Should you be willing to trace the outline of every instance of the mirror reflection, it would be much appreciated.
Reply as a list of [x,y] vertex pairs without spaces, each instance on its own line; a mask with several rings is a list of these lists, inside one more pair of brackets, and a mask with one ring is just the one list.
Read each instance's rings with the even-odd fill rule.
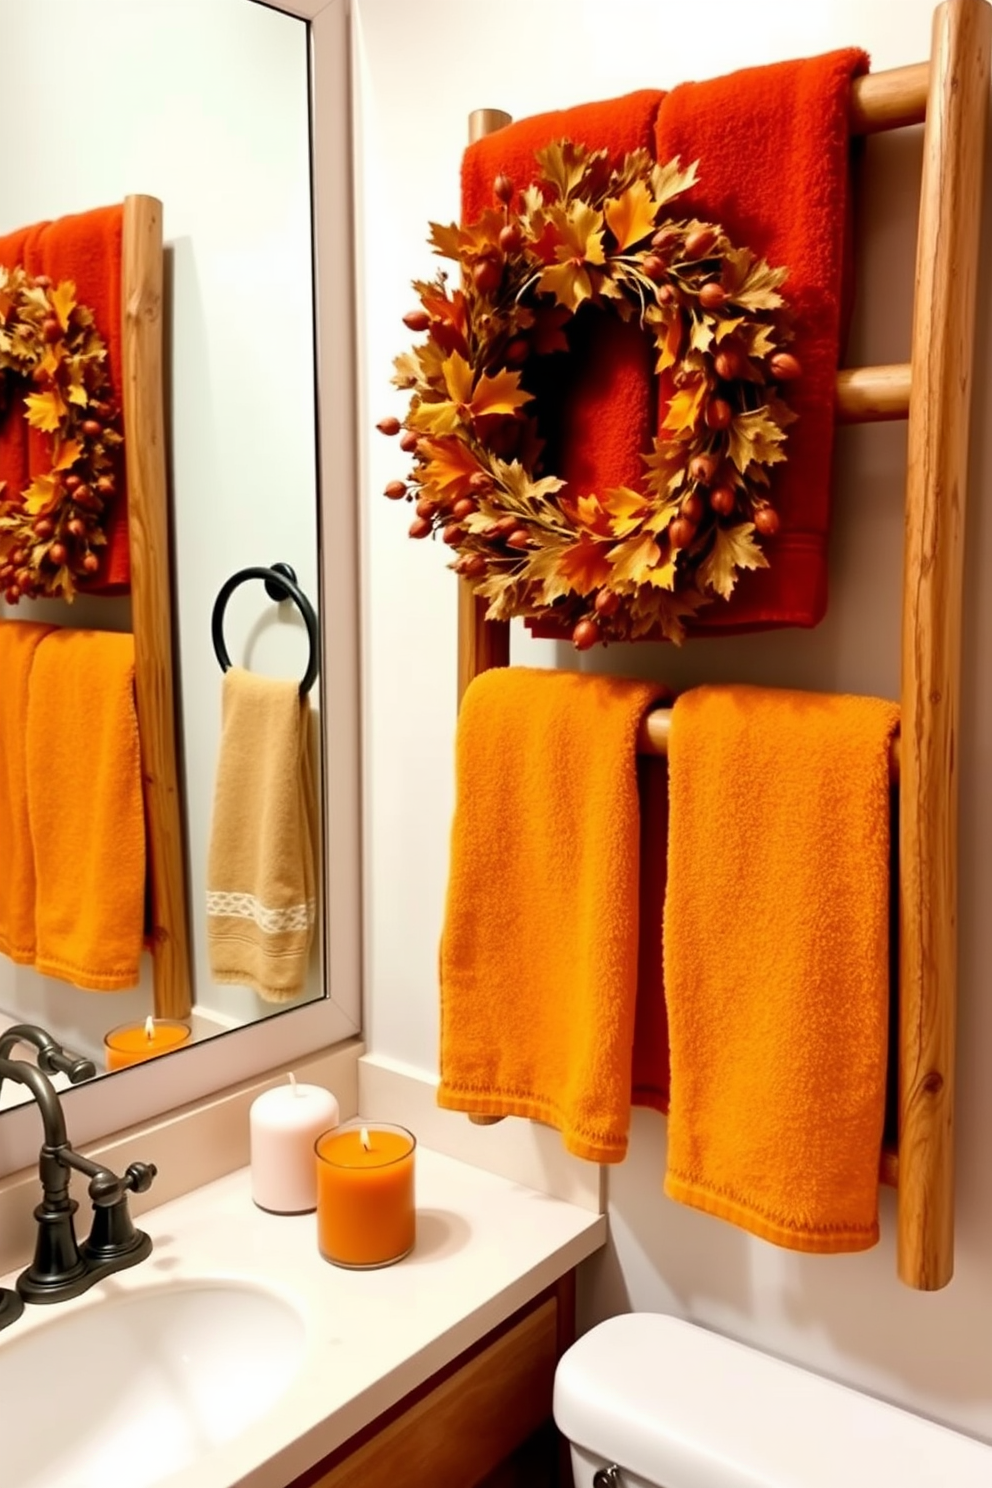
[[[293,810],[305,811],[313,838],[312,872],[300,895],[317,919],[300,975],[281,987],[252,972],[249,957],[220,957],[208,931],[207,892],[238,891],[240,923],[250,940],[266,913],[264,894],[217,876],[222,706],[238,678],[303,680],[310,661],[310,639],[300,606],[271,598],[260,581],[236,584],[224,606],[223,637],[233,668],[225,678],[212,642],[211,618],[219,593],[239,571],[288,563],[300,592],[319,608],[307,26],[303,21],[247,0],[0,0],[0,27],[18,38],[18,60],[0,91],[0,125],[6,142],[0,240],[25,227],[146,194],[163,203],[166,445],[173,583],[174,668],[193,998],[190,1039],[208,1037],[322,996],[319,780],[308,806],[284,790]],[[138,1028],[138,1052],[147,1052],[145,1020],[155,1009],[150,953],[141,954],[136,986],[95,991],[0,954],[0,1028],[19,1022],[41,1023],[69,1047],[106,1069],[105,1035],[116,1028]],[[76,630],[130,632],[134,621],[129,598],[82,595],[71,606],[56,600],[0,601],[0,626],[38,621]],[[284,769],[261,781],[248,770],[228,790],[226,814],[258,815],[284,783]],[[318,768],[319,679],[294,724],[308,735],[308,760]],[[77,791],[92,790],[96,731],[77,728]],[[234,752],[256,766],[263,751],[251,710]],[[66,875],[87,844],[65,841]],[[10,437],[13,420],[0,404],[0,441]],[[180,1035],[164,1026],[150,1035],[178,1047]],[[5,1087],[4,1104],[21,1093]]]

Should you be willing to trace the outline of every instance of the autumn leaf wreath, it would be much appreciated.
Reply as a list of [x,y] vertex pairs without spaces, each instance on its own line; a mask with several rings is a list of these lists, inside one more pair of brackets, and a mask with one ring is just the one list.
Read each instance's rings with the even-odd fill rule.
[[[430,225],[433,250],[460,265],[460,283],[453,288],[443,270],[431,282],[413,282],[421,303],[403,321],[427,340],[396,359],[395,385],[412,393],[406,419],[385,418],[377,426],[413,458],[413,473],[386,485],[387,497],[417,501],[410,537],[440,536],[456,553],[451,566],[489,601],[488,619],[551,615],[570,630],[576,647],[657,634],[681,642],[685,620],[714,598],[729,598],[741,570],[769,566],[760,542],[780,525],[769,491],[769,467],[784,460],[785,428],[795,417],[781,397],[781,386],[800,375],[780,286],[787,274],[732,243],[717,224],[673,218],[672,202],[696,180],[696,165],[659,164],[640,149],[611,171],[606,156],[563,139],[536,153],[540,174],[523,192],[503,174],[494,181],[496,205],[467,227]],[[668,407],[638,487],[575,494],[541,465],[540,411],[527,380],[537,357],[570,349],[563,327],[591,306],[633,320],[652,338]]]
[[89,308],[76,302],[76,286],[68,279],[55,286],[46,275],[29,276],[23,268],[0,268],[0,430],[23,396],[23,410],[29,426],[51,437],[50,469],[34,475],[25,490],[12,491],[0,480],[0,589],[9,604],[23,597],[74,597],[78,581],[92,578],[99,568],[98,548],[106,545],[106,511],[115,489],[112,449],[121,443],[106,362],[106,347]]

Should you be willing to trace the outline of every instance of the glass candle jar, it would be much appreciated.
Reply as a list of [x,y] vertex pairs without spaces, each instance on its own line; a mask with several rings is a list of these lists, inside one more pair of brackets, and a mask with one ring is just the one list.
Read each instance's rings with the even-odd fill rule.
[[401,1259],[412,1249],[415,1238],[414,1158],[417,1139],[404,1128],[392,1124],[355,1121],[324,1133],[316,1142],[318,1243],[322,1256],[333,1264],[358,1270],[389,1265]]

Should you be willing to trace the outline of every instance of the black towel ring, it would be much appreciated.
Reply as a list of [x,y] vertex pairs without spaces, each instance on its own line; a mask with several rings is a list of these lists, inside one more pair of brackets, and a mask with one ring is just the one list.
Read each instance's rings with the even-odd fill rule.
[[250,579],[262,579],[269,597],[278,602],[291,599],[300,611],[306,624],[310,648],[309,662],[299,689],[301,697],[309,693],[319,673],[319,637],[317,616],[308,598],[297,585],[295,572],[289,564],[277,563],[269,567],[250,567],[239,571],[226,581],[219,592],[212,613],[211,628],[214,650],[222,671],[226,672],[232,665],[223,637],[223,620],[228,599],[237,587]]

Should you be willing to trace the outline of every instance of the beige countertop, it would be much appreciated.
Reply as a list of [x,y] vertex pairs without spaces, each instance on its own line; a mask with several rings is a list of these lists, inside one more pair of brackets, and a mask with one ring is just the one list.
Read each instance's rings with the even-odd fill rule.
[[[28,1307],[21,1318],[0,1334],[0,1355],[41,1328],[54,1328],[74,1313],[138,1291],[187,1289],[205,1281],[261,1288],[278,1294],[300,1315],[305,1331],[302,1364],[289,1386],[235,1439],[157,1480],[166,1488],[283,1488],[606,1242],[606,1218],[420,1147],[416,1175],[418,1227],[415,1251],[395,1266],[366,1272],[344,1271],[325,1262],[317,1252],[315,1216],[273,1216],[252,1204],[248,1170],[242,1170],[143,1214],[139,1224],[151,1235],[155,1250],[143,1264],[100,1283],[80,1298],[50,1307]],[[3,1480],[9,1481],[11,1440],[17,1456],[17,1410],[8,1398],[0,1415],[12,1415],[5,1433]],[[33,1488],[71,1488],[71,1464],[54,1476],[13,1477]],[[77,1228],[82,1239],[89,1225],[83,1187]],[[121,1488],[129,1481],[122,1463]]]

